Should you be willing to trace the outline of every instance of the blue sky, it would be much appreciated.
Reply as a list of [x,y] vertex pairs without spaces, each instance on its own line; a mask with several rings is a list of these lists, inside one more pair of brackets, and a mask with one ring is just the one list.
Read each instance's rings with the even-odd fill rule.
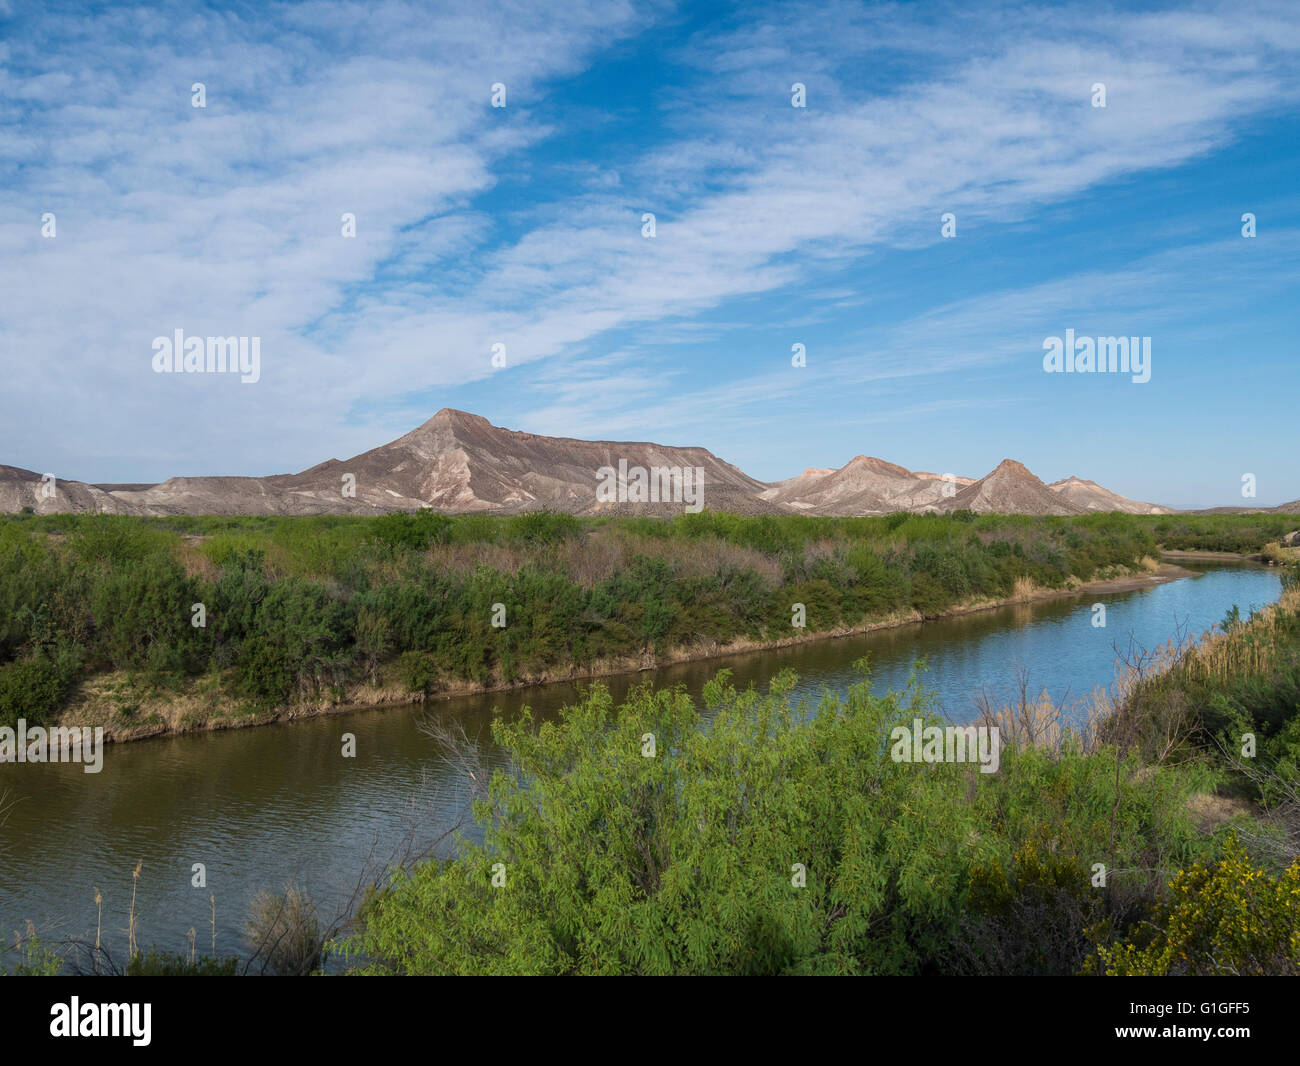
[[[1254,474],[1263,506],[1299,498],[1300,18],[1293,4],[1065,5],[583,3],[110,5],[0,2],[0,462],[89,481],[152,481],[178,474],[267,474],[347,456],[398,436],[448,405],[533,433],[703,445],[757,477],[774,480],[869,453],[915,468],[977,477],[1012,456],[1048,481],[1074,473],[1131,496],[1183,507],[1241,503],[1242,475]],[[180,327],[188,334],[261,337],[262,379],[153,373],[151,340]],[[1043,340],[1066,333],[1151,337],[1152,380],[1044,373]],[[342,213],[356,215],[357,237],[341,236]],[[204,83],[207,107],[191,107],[192,83]],[[491,366],[492,344],[506,344],[506,368]],[[805,84],[807,107],[791,107],[793,83]],[[794,343],[806,345],[807,367],[790,366]],[[945,212],[957,216],[956,238],[939,233]],[[642,213],[656,214],[655,238],[642,237]],[[1243,213],[1257,216],[1257,236],[1241,236]],[[506,85],[506,107],[490,106],[496,82]],[[56,236],[41,236],[44,213],[56,214]],[[1096,82],[1106,85],[1106,108],[1091,106]]]

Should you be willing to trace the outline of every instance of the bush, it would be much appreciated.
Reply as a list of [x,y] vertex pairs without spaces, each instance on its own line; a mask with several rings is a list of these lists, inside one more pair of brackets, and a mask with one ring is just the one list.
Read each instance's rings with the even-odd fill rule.
[[283,894],[273,895],[264,891],[259,893],[252,902],[246,927],[246,936],[253,951],[253,960],[261,960],[264,970],[280,976],[306,976],[320,966],[323,950],[323,936],[315,906],[303,892],[289,884]]
[[[1030,516],[897,514],[881,517],[747,516],[711,511],[666,518],[585,518],[544,510],[515,515],[445,515],[425,509],[379,516],[177,516],[161,519],[94,515],[0,516],[0,662],[53,655],[54,647],[80,648],[90,669],[140,671],[151,685],[173,687],[200,673],[263,706],[378,677],[406,653],[420,653],[400,668],[418,689],[436,673],[482,683],[515,680],[707,641],[725,644],[741,636],[761,640],[789,634],[792,603],[806,603],[809,634],[913,611],[934,618],[961,600],[1006,597],[1019,579],[1052,588],[1104,566],[1138,566],[1160,535],[1232,537],[1251,544],[1272,530],[1266,516],[1191,517],[1096,515],[1047,520]],[[498,629],[489,623],[493,603],[507,604],[509,625]],[[191,626],[193,603],[205,604],[207,627]],[[1245,692],[1240,700],[1254,709],[1258,695]]]
[[411,692],[427,695],[432,691],[437,681],[437,670],[432,656],[425,652],[415,651],[403,652],[399,662],[399,670],[402,681]]
[[345,635],[350,627],[345,608],[318,585],[296,578],[285,578],[273,585],[258,609],[255,628],[243,638],[237,663],[241,683],[247,695],[264,704],[275,704],[285,701],[295,689],[302,693],[316,692],[322,685],[336,683],[346,670],[348,653],[345,647]]
[[140,561],[151,555],[170,551],[178,539],[175,535],[127,516],[113,515],[76,515],[76,528],[70,539],[72,551],[84,562],[111,566]]
[[[495,774],[478,811],[484,842],[463,843],[455,859],[427,861],[369,899],[347,950],[364,958],[369,973],[620,974],[889,974],[947,972],[969,929],[965,915],[991,915],[976,972],[994,972],[1018,952],[1030,972],[1069,972],[1087,949],[1087,923],[1128,913],[1131,900],[1142,901],[1147,883],[1133,880],[1119,909],[1085,906],[1092,863],[1102,856],[1117,871],[1149,867],[1154,856],[1194,857],[1197,837],[1184,808],[1194,782],[1187,771],[1155,770],[1136,780],[1134,763],[1117,772],[1113,752],[1091,757],[1008,750],[997,775],[950,763],[922,765],[894,762],[882,742],[893,726],[928,717],[923,696],[877,698],[859,684],[845,702],[827,695],[815,709],[789,701],[794,675],[778,676],[769,695],[735,691],[725,670],[704,688],[707,721],[683,689],[636,688],[616,711],[606,688],[595,684],[585,700],[534,731],[530,717],[491,726],[517,772]],[[1030,959],[1012,905],[1018,899],[1051,904],[1040,912],[1062,929],[1051,951]],[[648,734],[654,738],[654,757],[644,755]],[[1011,882],[994,874],[1012,868]]]
[[191,605],[199,601],[198,588],[174,559],[161,553],[124,561],[97,578],[88,604],[94,623],[93,650],[97,659],[112,668],[133,668],[146,670],[156,677],[185,672],[193,661],[198,632],[191,624]]
[[569,514],[545,510],[527,512],[509,519],[508,526],[509,536],[528,544],[552,544],[581,533],[581,523],[577,518]]
[[1300,975],[1300,860],[1276,878],[1255,867],[1233,835],[1226,843],[1224,856],[1219,862],[1197,864],[1178,873],[1170,886],[1173,900],[1160,908],[1153,935],[1098,948],[1097,962],[1108,976],[1220,975]]
[[450,517],[425,508],[413,513],[397,512],[372,520],[372,528],[377,539],[391,548],[423,551],[432,543],[444,543],[453,524]]
[[64,968],[64,959],[54,950],[46,946],[37,935],[33,923],[28,921],[25,934],[14,933],[15,941],[13,948],[18,960],[7,970],[0,965],[0,975],[7,973],[14,976],[60,976]]
[[40,657],[15,661],[0,668],[0,726],[16,727],[19,718],[25,719],[28,727],[47,724],[62,703],[69,688],[71,675],[75,667],[75,660],[66,652],[61,661]]

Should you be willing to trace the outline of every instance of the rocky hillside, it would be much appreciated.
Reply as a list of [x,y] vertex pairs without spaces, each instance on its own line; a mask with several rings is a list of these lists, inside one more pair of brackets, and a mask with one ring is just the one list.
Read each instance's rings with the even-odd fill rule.
[[[964,508],[983,513],[1079,514],[1094,510],[1165,513],[1167,509],[1128,499],[1074,476],[1047,486],[1020,463],[1009,459],[980,479],[914,470],[861,454],[840,468],[814,468],[775,484],[758,481],[704,448],[550,437],[501,428],[476,415],[446,408],[404,437],[346,460],[330,459],[298,473],[261,477],[176,477],[155,485],[91,485],[59,480],[52,495],[43,491],[41,474],[0,465],[0,511],[91,512],[157,515],[197,513],[260,514],[376,513],[430,507],[447,512],[511,513],[545,507],[579,514],[678,513],[703,507],[745,513],[804,513],[822,515],[871,515],[903,510],[945,512]],[[695,489],[695,471],[702,471],[702,494]]]
[[1049,488],[1085,511],[1118,511],[1137,514],[1166,514],[1173,513],[1172,509],[1140,501],[1131,500],[1104,488],[1093,481],[1072,476],[1050,484]]

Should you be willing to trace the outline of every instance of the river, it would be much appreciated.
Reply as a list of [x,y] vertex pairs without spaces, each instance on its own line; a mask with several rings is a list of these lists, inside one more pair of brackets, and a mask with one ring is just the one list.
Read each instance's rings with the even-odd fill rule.
[[[485,735],[494,705],[513,716],[526,704],[545,717],[576,698],[582,685],[560,684],[405,707],[392,707],[218,733],[196,734],[109,746],[97,776],[74,765],[0,765],[0,790],[11,804],[0,832],[0,928],[9,943],[29,919],[46,939],[95,938],[97,887],[103,894],[103,938],[119,958],[124,953],[134,867],[142,861],[135,904],[138,942],[172,951],[187,951],[187,930],[195,928],[200,952],[211,949],[211,900],[215,897],[217,953],[244,954],[243,922],[254,893],[295,882],[329,915],[345,906],[368,862],[383,861],[409,839],[422,848],[463,811],[468,785],[465,773],[442,759],[442,746],[419,729],[427,715],[463,726],[470,737],[482,738],[487,765],[502,761]],[[633,682],[684,683],[693,694],[723,666],[740,685],[762,684],[787,666],[801,676],[795,693],[815,698],[825,690],[842,691],[860,678],[850,664],[866,654],[877,691],[902,687],[918,657],[927,660],[923,679],[943,710],[956,721],[974,717],[976,693],[987,692],[999,703],[1015,700],[1020,670],[1028,671],[1030,689],[1071,704],[1114,681],[1117,655],[1133,647],[1153,648],[1183,634],[1200,635],[1236,604],[1243,613],[1276,600],[1281,587],[1277,571],[1248,564],[1194,566],[1195,576],[1135,591],[1049,600],[844,638],[687,664],[607,681],[617,698]],[[356,758],[341,758],[342,734],[356,735]],[[1093,603],[1106,607],[1106,627],[1094,627]],[[191,885],[196,863],[205,867],[206,888]]]

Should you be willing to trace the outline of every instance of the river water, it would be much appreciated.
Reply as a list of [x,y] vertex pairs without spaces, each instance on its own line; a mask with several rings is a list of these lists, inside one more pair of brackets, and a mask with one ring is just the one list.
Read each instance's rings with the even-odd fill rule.
[[[142,861],[135,904],[139,944],[183,953],[192,927],[201,952],[211,950],[213,897],[217,953],[244,954],[243,922],[255,892],[296,883],[330,916],[345,908],[364,870],[410,845],[423,849],[462,815],[470,785],[464,770],[446,761],[444,746],[419,728],[430,714],[480,740],[486,766],[502,763],[486,734],[494,705],[513,716],[526,704],[544,718],[578,697],[583,685],[558,684],[413,706],[374,709],[282,724],[109,746],[97,776],[74,765],[0,765],[0,793],[7,793],[9,808],[0,831],[0,929],[9,944],[29,919],[46,939],[95,938],[97,887],[103,894],[102,936],[117,957],[124,955],[134,867]],[[1263,566],[1194,567],[1195,576],[1141,590],[1052,600],[766,652],[754,652],[606,680],[616,698],[635,682],[684,683],[693,695],[721,668],[730,668],[738,685],[763,685],[779,670],[792,667],[801,677],[795,694],[815,698],[827,689],[841,692],[861,678],[851,665],[865,654],[878,692],[903,687],[917,659],[927,661],[922,677],[941,709],[956,721],[974,718],[977,693],[986,692],[998,705],[1015,700],[1023,672],[1033,695],[1045,690],[1058,702],[1073,703],[1114,682],[1117,658],[1207,630],[1237,604],[1243,615],[1278,598],[1279,576]],[[342,734],[356,737],[356,758],[341,758]],[[1106,606],[1106,627],[1093,626],[1095,603]],[[205,867],[206,887],[192,886],[196,863]]]

